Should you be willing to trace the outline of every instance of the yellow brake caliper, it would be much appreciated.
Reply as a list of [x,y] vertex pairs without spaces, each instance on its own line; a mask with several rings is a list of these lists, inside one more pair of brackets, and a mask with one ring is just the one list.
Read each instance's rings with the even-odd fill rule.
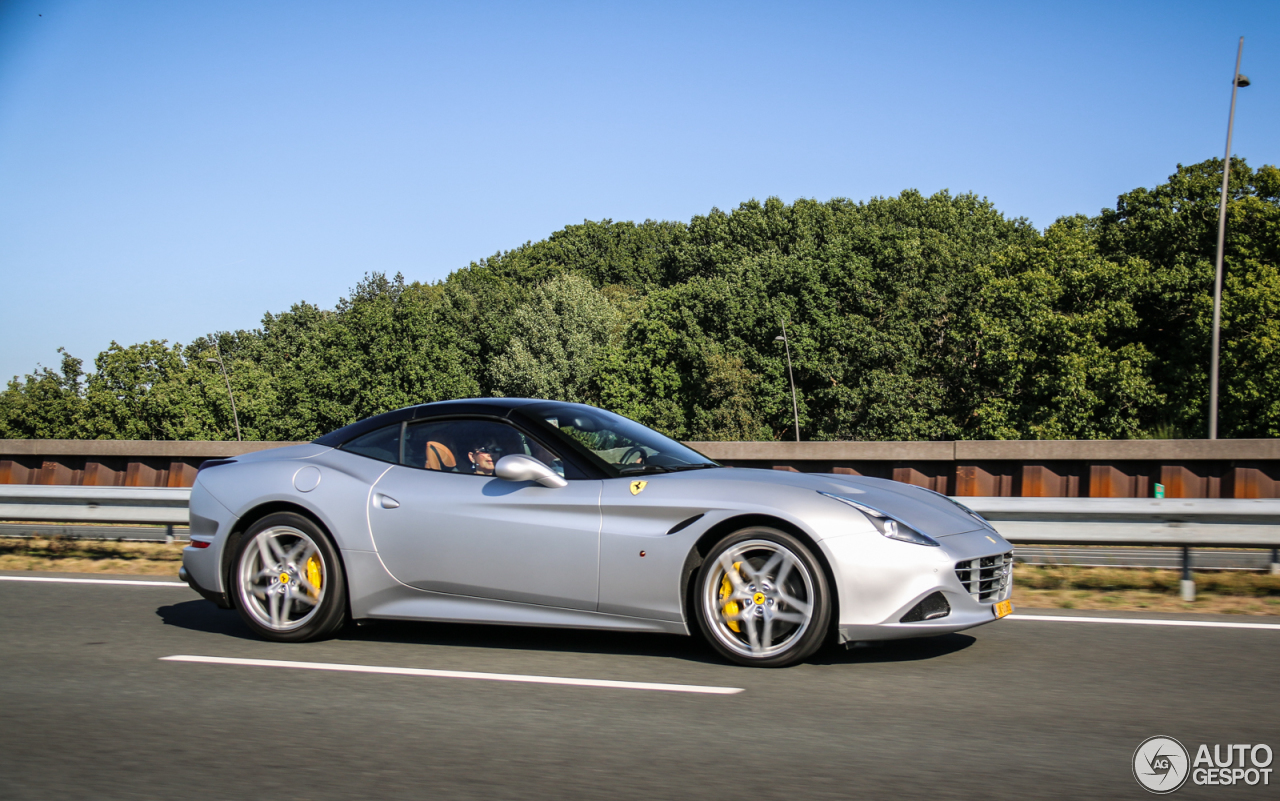
[[[727,617],[731,617],[739,614],[739,604],[735,601],[731,600],[723,603],[722,608],[722,614]],[[732,585],[727,573],[723,577],[718,599],[722,600],[732,593]],[[732,631],[740,633],[740,627],[738,621],[734,620],[725,621]],[[734,572],[737,573],[741,562],[735,562],[733,565]]]
[[314,598],[318,598],[322,583],[322,577],[321,564],[316,554],[312,554],[306,564],[306,572],[307,580],[316,591],[313,593],[308,593]]

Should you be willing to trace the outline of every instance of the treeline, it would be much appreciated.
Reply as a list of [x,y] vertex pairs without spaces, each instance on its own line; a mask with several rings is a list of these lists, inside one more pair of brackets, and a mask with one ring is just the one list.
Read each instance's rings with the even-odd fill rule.
[[[1164,438],[1205,436],[1214,262],[1221,160],[1179,168],[1165,185],[1129,192],[1097,216],[1063,217],[1042,233],[972,195],[905,193],[866,201],[746,202],[729,214],[716,210],[688,222],[587,222],[471,265],[432,285],[371,272],[331,310],[304,303],[264,318],[258,330],[213,333],[184,346],[157,341],[107,349],[89,369],[65,352],[59,369],[42,368],[0,392],[0,436],[12,438],[232,439],[235,435],[227,389],[214,356],[222,353],[245,439],[303,440],[378,412],[427,401],[489,395],[546,397],[599,404],[686,440],[765,440],[791,437],[791,399],[781,333],[784,321],[791,343],[803,438],[873,440]],[[1232,164],[1223,313],[1221,436],[1280,437],[1280,169]]]

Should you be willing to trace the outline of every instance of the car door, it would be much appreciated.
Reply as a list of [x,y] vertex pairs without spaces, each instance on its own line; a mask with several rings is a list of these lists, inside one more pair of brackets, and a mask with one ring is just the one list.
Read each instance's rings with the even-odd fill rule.
[[405,430],[402,463],[392,467],[374,484],[368,517],[376,546],[386,567],[399,581],[417,588],[451,594],[587,610],[597,609],[601,481],[588,479],[570,480],[564,488],[550,488],[531,482],[511,482],[483,472],[504,454],[525,453],[557,467],[557,457],[508,423],[493,420],[457,419],[409,424]]

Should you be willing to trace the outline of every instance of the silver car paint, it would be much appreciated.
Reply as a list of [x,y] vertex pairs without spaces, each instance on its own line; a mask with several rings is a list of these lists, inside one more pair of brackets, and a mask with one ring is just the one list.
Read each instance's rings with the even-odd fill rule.
[[[973,599],[960,583],[955,573],[955,563],[960,560],[1006,553],[1013,547],[992,531],[984,530],[945,538],[941,547],[926,547],[875,536],[852,535],[824,540],[821,544],[838,576],[837,581],[841,595],[838,624],[845,639],[862,640],[918,636],[910,632],[938,633],[958,630],[994,620],[990,602],[981,603]],[[952,613],[939,621],[925,621],[903,624],[896,622],[919,601],[936,591],[942,591],[952,608]]]
[[596,613],[586,611],[447,594],[421,590],[400,583],[390,576],[377,554],[366,552],[343,552],[349,586],[361,588],[360,594],[351,597],[351,614],[356,619],[391,619],[603,629],[682,634],[690,633],[684,623]]
[[207,491],[201,482],[197,481],[191,492],[189,503],[190,541],[197,543],[207,543],[206,547],[198,548],[190,545],[184,548],[183,564],[199,585],[220,592],[224,591],[219,559],[222,553],[222,543],[237,518],[230,510]]
[[[202,585],[217,592],[226,592],[223,571],[219,569],[222,551],[237,520],[261,505],[276,502],[302,507],[319,519],[333,537],[340,550],[374,551],[365,508],[373,484],[389,465],[348,453],[310,444],[256,452],[239,458],[235,464],[201,470],[192,489],[192,508],[206,508],[203,495],[207,495],[228,511],[225,519],[221,519],[211,548],[184,550],[184,565],[190,558],[191,564],[188,568]],[[294,486],[293,478],[302,464],[316,466],[322,476],[314,490],[303,493]]]
[[[832,569],[840,639],[874,640],[957,631],[993,620],[990,602],[979,603],[964,591],[954,573],[955,561],[1010,551],[1009,543],[944,498],[906,484],[858,477],[728,468],[572,483],[563,489],[397,467],[346,452],[309,444],[253,453],[228,466],[201,471],[192,494],[193,535],[211,541],[211,548],[184,550],[184,564],[203,587],[223,592],[222,551],[236,522],[266,502],[286,502],[308,510],[332,533],[347,568],[352,616],[683,632],[690,630],[681,601],[680,573],[698,538],[720,522],[746,515],[767,515],[810,536]],[[925,534],[942,539],[938,548],[885,539],[858,511],[818,492],[844,494],[895,516]],[[435,541],[462,574],[430,573],[430,548],[411,556],[421,564],[401,566],[423,526],[437,530]],[[934,590],[945,593],[954,611],[943,620],[903,624],[895,621]],[[321,471],[318,485],[304,493],[293,484],[300,466],[313,465]],[[491,528],[482,537],[448,536],[460,519]],[[374,504],[380,491],[401,502],[396,510]],[[522,586],[520,575],[532,564],[542,578]],[[678,533],[666,534],[673,526],[699,513],[704,516]],[[532,518],[537,520],[534,538],[523,538],[521,530]],[[459,495],[459,480],[482,489]],[[647,482],[641,491],[631,492],[633,479]],[[429,574],[421,581],[413,571],[425,567]]]
[[392,497],[399,505],[390,509],[371,502],[369,516],[375,547],[392,574],[403,583],[416,588],[459,595],[596,611],[600,524],[600,481],[575,481],[562,488],[549,488],[530,481],[510,481],[492,476],[446,473],[395,465],[376,482],[374,494]]
[[[773,471],[741,469],[714,469],[643,477],[647,486],[634,496],[630,490],[632,478],[606,479],[602,496],[602,530],[600,584],[600,611],[684,621],[679,582],[684,564],[699,537],[726,519],[755,514],[781,520],[815,538],[861,526],[875,534],[874,528],[857,511],[808,489],[798,494],[793,484],[769,482]],[[665,534],[674,526],[699,513],[705,516],[675,535]]]

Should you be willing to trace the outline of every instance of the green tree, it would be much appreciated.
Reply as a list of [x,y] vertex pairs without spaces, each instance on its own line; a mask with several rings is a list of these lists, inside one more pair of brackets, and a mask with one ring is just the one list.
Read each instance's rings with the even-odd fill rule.
[[[0,436],[230,439],[235,434],[230,401],[214,353],[221,353],[246,439],[305,439],[378,412],[427,401],[489,394],[542,396],[596,402],[679,437],[699,439],[789,439],[793,414],[785,358],[777,337],[785,321],[792,349],[802,432],[806,439],[1091,438],[1204,433],[1212,282],[1221,161],[1212,160],[1179,169],[1164,185],[1130,191],[1097,217],[1068,216],[1041,233],[974,195],[904,193],[863,202],[766,199],[676,222],[586,222],[458,269],[442,282],[422,285],[372,271],[331,309],[304,303],[265,317],[257,330],[212,333],[183,347],[155,341],[103,351],[90,372],[64,352],[60,371],[41,368],[0,392]],[[1237,159],[1230,187],[1223,314],[1221,429],[1225,436],[1280,436],[1280,173],[1269,165],[1254,172]]]
[[407,285],[399,274],[393,280],[376,273],[368,275],[331,313],[308,306],[296,306],[288,315],[264,320],[262,345],[267,354],[260,358],[272,376],[277,396],[274,437],[306,439],[374,414],[414,404],[475,395],[479,389],[461,332],[444,322],[447,312],[438,286]]
[[536,289],[528,301],[517,307],[513,315],[513,334],[503,351],[493,359],[488,371],[493,394],[501,396],[547,398],[574,402],[599,403],[599,395],[595,380],[599,361],[617,334],[620,314],[585,277],[565,274],[554,278]]
[[1162,400],[1147,373],[1154,360],[1142,344],[1127,340],[1139,321],[1131,303],[1145,281],[1146,263],[1133,258],[1121,265],[1101,258],[1090,221],[1078,215],[1057,221],[1039,241],[1008,250],[994,265],[982,268],[982,287],[971,314],[965,316],[954,368],[962,377],[969,405],[962,422],[965,437],[988,439],[1074,439],[1140,437],[1142,420]]
[[196,403],[196,393],[189,378],[180,345],[170,346],[164,341],[153,341],[124,347],[114,342],[95,361],[95,370],[87,379],[84,398],[88,411],[85,428],[90,438],[161,440],[204,438],[208,432],[192,414]]
[[0,394],[0,437],[31,439],[74,439],[86,437],[85,420],[88,409],[82,394],[82,360],[73,357],[60,348],[62,358],[60,372],[41,366],[35,374],[29,374],[21,381],[14,379],[10,381],[6,390]]
[[[1156,357],[1150,368],[1157,389],[1167,400],[1146,422],[1149,428],[1168,427],[1187,436],[1206,436],[1213,282],[1223,161],[1213,159],[1186,167],[1180,165],[1167,182],[1151,189],[1139,188],[1120,197],[1114,210],[1104,209],[1097,220],[1100,253],[1116,262],[1135,257],[1151,266],[1133,304],[1139,320],[1131,337]],[[1270,165],[1253,172],[1243,159],[1233,158],[1228,197],[1222,332],[1224,343],[1222,409],[1221,436],[1262,436],[1280,426],[1280,421],[1264,400],[1265,374],[1278,368],[1268,341],[1264,310],[1271,304],[1269,275],[1280,262],[1280,240],[1278,236],[1280,173]]]

